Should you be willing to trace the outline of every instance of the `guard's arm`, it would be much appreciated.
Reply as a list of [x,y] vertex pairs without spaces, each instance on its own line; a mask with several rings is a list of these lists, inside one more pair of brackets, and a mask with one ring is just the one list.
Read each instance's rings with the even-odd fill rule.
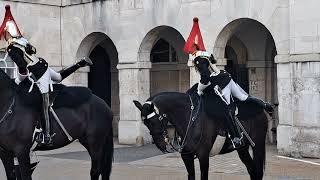
[[54,82],[58,82],[57,83],[62,81],[62,77],[61,74],[55,71],[49,67],[50,74],[51,78]]
[[20,73],[22,72],[18,71],[17,76],[15,79],[15,82],[16,84],[20,84],[22,81],[28,77],[29,72],[26,68],[25,73]]
[[24,58],[24,52],[19,48],[13,45],[9,45],[7,49],[8,53],[8,54],[13,61],[15,62],[19,69],[19,72],[22,74],[26,74],[27,68],[27,63]]

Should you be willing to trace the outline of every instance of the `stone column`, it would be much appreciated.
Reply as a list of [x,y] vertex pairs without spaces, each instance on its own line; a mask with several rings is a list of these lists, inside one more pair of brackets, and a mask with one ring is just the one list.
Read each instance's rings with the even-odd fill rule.
[[143,104],[146,100],[146,99],[150,97],[150,74],[151,62],[138,62],[131,64],[123,64],[119,63],[117,67],[119,71],[119,87],[120,109],[120,116],[118,136],[120,144],[131,144],[142,145],[151,142],[151,137],[148,130],[141,120],[140,112],[133,103],[133,100],[137,100]]
[[279,109],[279,122],[277,140],[277,148],[280,154],[297,157],[320,157],[320,79],[320,54],[304,54],[306,55],[277,56],[276,59],[277,63],[278,87]]

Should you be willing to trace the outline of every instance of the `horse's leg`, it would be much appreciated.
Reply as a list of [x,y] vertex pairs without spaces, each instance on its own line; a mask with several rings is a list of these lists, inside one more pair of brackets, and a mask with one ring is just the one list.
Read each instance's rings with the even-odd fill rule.
[[13,156],[10,155],[6,153],[2,152],[0,154],[1,154],[0,157],[3,163],[5,170],[7,178],[7,180],[16,180],[16,176],[14,170],[14,161]]
[[188,180],[195,180],[195,175],[194,160],[194,154],[183,154],[183,151],[181,155],[181,156],[183,160],[187,170],[188,174]]
[[255,174],[255,180],[261,180],[263,179],[265,164],[266,152],[265,145],[265,141],[263,140],[264,141],[256,142],[256,146],[253,149],[253,161],[256,173]]
[[[21,177],[22,180],[32,180],[31,174],[30,171],[30,166],[31,168],[30,162],[30,158],[29,153],[28,151],[17,155],[17,157],[19,164],[20,169]],[[18,174],[17,175],[18,177]]]
[[[103,151],[103,147],[99,147],[100,143],[89,143],[89,141],[92,142],[96,142],[93,140],[85,140],[81,139],[83,140],[79,140],[82,145],[87,149],[89,154],[91,158],[91,168],[90,172],[91,180],[99,180],[99,177],[101,173],[101,168],[103,156],[102,157]],[[92,139],[90,138],[89,138],[87,139]],[[96,139],[99,140],[99,138]]]
[[102,180],[109,180],[112,168],[113,156],[114,150],[113,135],[112,130],[111,128],[111,133],[108,135],[106,143],[104,146],[103,157],[104,155],[104,161],[102,165]]
[[253,160],[250,155],[249,151],[249,147],[244,147],[246,148],[242,148],[237,150],[239,157],[241,160],[245,165],[250,176],[250,179],[252,180],[256,179],[255,176],[255,168],[253,162]]
[[209,163],[209,153],[203,153],[205,154],[201,154],[198,158],[200,163],[201,179],[202,180],[208,180]]

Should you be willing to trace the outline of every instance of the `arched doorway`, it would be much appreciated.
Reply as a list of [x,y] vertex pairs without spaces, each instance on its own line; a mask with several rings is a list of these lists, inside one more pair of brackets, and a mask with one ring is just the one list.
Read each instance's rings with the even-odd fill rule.
[[[230,72],[237,83],[240,84],[243,89],[252,95],[260,98],[275,104],[278,103],[276,70],[276,66],[274,62],[274,58],[276,54],[276,47],[272,36],[268,29],[262,24],[256,20],[245,18],[241,18],[231,22],[223,28],[218,37],[215,44],[214,53],[218,59],[226,61],[225,69]],[[278,124],[278,114],[277,111],[269,121],[268,139],[270,143],[276,143],[276,128]]]
[[[160,92],[167,91],[176,91],[185,92],[189,87],[190,78],[190,74],[189,69],[187,65],[188,56],[183,52],[183,47],[185,43],[184,39],[180,33],[175,29],[171,27],[167,26],[160,26],[153,29],[147,34],[142,43],[140,48],[140,52],[145,52],[142,54],[140,54],[140,61],[151,61],[152,67],[150,70],[150,94],[153,95]],[[147,52],[150,56],[144,56]]]
[[93,63],[88,74],[88,86],[92,91],[96,95],[105,101],[111,108],[114,114],[113,127],[115,137],[118,135],[118,126],[120,109],[119,98],[119,90],[118,71],[116,67],[118,63],[118,54],[116,48],[113,43],[111,39],[106,35],[102,33],[90,33],[82,42],[79,48],[77,53],[77,57],[89,56]]
[[104,48],[99,45],[94,48],[89,57],[93,60],[93,64],[90,68],[90,71],[88,75],[88,86],[92,91],[94,94],[101,98],[110,106],[111,106],[111,73],[110,60],[108,55]]

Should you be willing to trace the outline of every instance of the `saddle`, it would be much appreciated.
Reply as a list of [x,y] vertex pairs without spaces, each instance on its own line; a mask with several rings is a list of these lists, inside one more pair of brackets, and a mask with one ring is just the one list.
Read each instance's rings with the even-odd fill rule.
[[[77,87],[67,86],[60,84],[54,84],[53,86],[53,90],[50,94],[50,104],[53,104],[53,108],[55,109],[64,107],[71,108],[75,108],[80,106],[89,100],[92,95],[92,94],[91,90],[85,87]],[[29,93],[28,91],[31,84],[31,82],[27,79],[26,79],[20,83],[17,90],[17,95],[22,99],[22,103],[26,106],[35,109],[39,110],[42,106],[42,99],[41,94],[37,86],[34,86],[33,90]]]

